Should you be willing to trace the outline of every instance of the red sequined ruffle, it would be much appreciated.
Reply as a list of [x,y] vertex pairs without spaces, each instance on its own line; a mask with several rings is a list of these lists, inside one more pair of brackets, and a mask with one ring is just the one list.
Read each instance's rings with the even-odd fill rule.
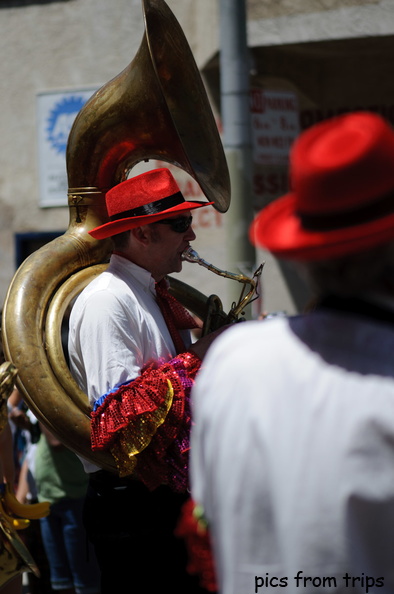
[[189,437],[191,420],[189,399],[191,386],[201,363],[200,359],[188,351],[156,369],[148,368],[135,380],[108,394],[103,403],[91,415],[91,438],[93,450],[110,448],[122,476],[135,472],[151,490],[164,482],[177,490],[187,489]]

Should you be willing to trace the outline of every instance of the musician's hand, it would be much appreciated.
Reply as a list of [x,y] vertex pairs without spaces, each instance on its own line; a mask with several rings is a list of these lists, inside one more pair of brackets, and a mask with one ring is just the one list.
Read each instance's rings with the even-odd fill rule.
[[9,418],[13,421],[15,425],[21,429],[25,429],[30,430],[32,424],[26,412],[17,407],[13,407],[9,412]]
[[234,326],[231,324],[222,327],[212,332],[201,338],[191,345],[190,349],[188,350],[194,353],[202,360],[204,357],[208,349],[214,340],[227,329]]

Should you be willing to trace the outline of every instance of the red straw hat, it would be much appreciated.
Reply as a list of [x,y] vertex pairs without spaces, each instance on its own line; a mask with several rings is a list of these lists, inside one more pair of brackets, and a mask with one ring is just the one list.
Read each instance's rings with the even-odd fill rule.
[[149,224],[186,210],[191,210],[213,204],[212,202],[190,202],[186,201],[170,171],[164,167],[146,172],[122,182],[111,189],[106,193],[106,202],[107,210],[110,221],[88,232],[96,239],[103,239],[139,226]]
[[367,112],[357,112],[337,117],[317,124],[302,134],[293,146],[290,157],[290,178],[291,192],[275,201],[259,213],[250,228],[250,240],[256,245],[266,248],[277,256],[288,259],[307,260],[329,259],[364,250],[379,244],[394,240],[394,132],[390,125],[380,116]]

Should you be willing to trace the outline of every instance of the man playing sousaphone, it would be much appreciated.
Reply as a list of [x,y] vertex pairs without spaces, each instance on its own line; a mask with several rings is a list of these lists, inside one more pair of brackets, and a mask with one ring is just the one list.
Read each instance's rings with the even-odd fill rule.
[[195,327],[195,320],[167,291],[166,274],[181,271],[183,252],[196,237],[192,227],[191,211],[213,203],[186,201],[170,171],[161,167],[124,181],[107,192],[106,199],[109,221],[89,232],[96,239],[113,238],[114,249],[108,269],[89,284],[76,301],[70,317],[69,349],[71,370],[78,384],[88,396],[92,405],[91,434],[93,450],[109,449],[116,460],[119,477],[85,461],[84,466],[90,477],[85,509],[86,530],[95,547],[100,567],[103,594],[123,591],[124,584],[131,581],[133,591],[146,593],[169,590],[174,594],[191,594],[203,591],[186,570],[186,555],[182,541],[173,535],[180,508],[187,496],[190,417],[189,392],[207,349],[220,330],[200,339],[191,346],[189,329]]

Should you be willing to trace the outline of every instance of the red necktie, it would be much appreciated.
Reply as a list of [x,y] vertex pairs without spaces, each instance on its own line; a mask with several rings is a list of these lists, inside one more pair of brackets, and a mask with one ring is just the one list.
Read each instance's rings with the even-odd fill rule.
[[166,279],[162,279],[160,282],[155,284],[157,299],[160,308],[172,338],[176,349],[177,354],[184,352],[186,349],[179,330],[186,329],[198,328],[199,326],[194,319],[178,300],[169,293]]

